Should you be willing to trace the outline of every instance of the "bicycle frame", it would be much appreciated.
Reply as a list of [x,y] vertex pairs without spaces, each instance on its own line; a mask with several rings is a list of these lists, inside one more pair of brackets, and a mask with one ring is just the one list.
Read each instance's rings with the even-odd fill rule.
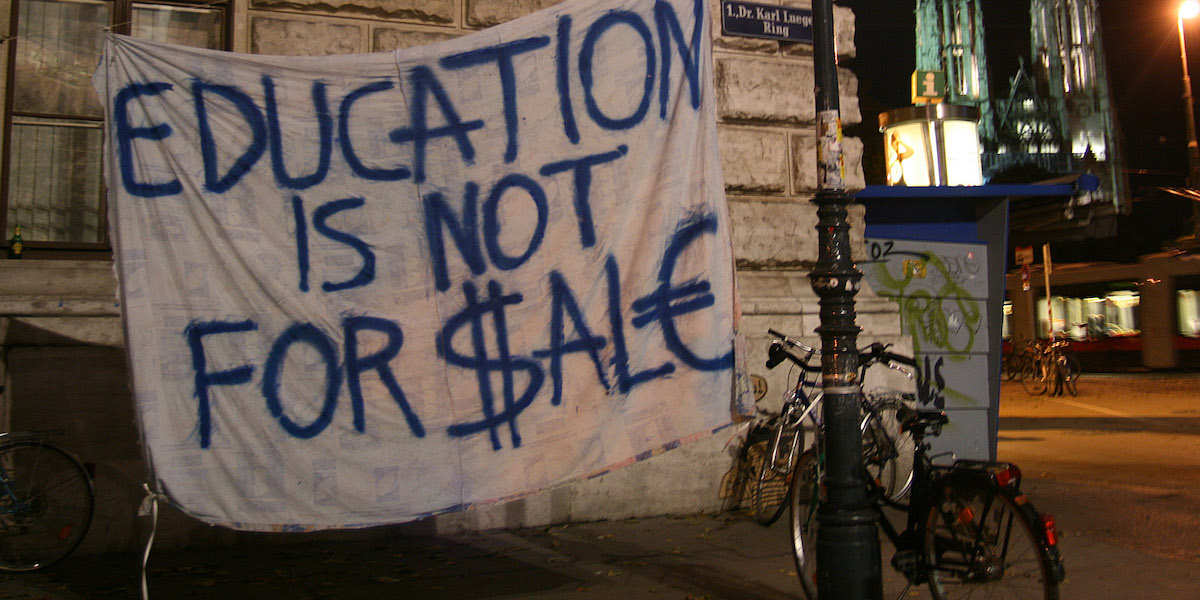
[[[771,450],[769,460],[770,469],[777,474],[786,476],[799,455],[802,439],[802,435],[793,435],[786,463],[781,469],[779,461],[779,452],[785,430],[796,429],[798,433],[806,417],[816,426],[816,419],[812,415],[815,408],[820,405],[821,396],[817,395],[811,399],[797,389],[793,393],[792,398],[784,404],[784,408],[779,418],[783,421],[781,426],[777,428],[770,445]],[[799,415],[793,419],[792,415],[803,406]]]
[[[0,463],[0,516],[15,515],[29,509],[28,503],[22,501],[18,496],[12,485],[12,480],[6,467]],[[0,520],[0,528],[9,524],[1,521]],[[5,439],[1,435],[0,439]]]
[[[915,449],[909,493],[909,502],[907,506],[892,501],[878,491],[874,494],[876,501],[873,505],[880,528],[897,549],[898,553],[907,550],[916,551],[916,556],[922,556],[924,522],[922,523],[920,517],[927,514],[933,503],[935,488],[934,466],[928,454],[928,447],[923,441],[923,437],[914,433]],[[906,526],[903,531],[898,531],[886,517],[882,508],[886,505],[907,511]],[[899,569],[908,576],[909,570]]]
[[[809,419],[818,438],[814,444],[820,448],[820,431],[819,412],[813,413],[823,397],[820,393],[810,394],[817,386],[816,378],[810,381],[809,374],[822,374],[822,368],[808,364],[819,353],[817,349],[803,344],[769,328],[769,333],[777,338],[769,347],[767,367],[773,368],[786,359],[802,370],[795,386],[791,388],[778,417],[781,421],[770,444],[769,463],[772,472],[787,476],[797,459],[801,444],[801,435],[794,435],[787,459],[780,467],[779,450],[785,430],[801,430],[805,418]],[[884,346],[874,343],[859,364],[858,381],[863,381],[870,366],[879,361],[911,378],[913,373],[896,365],[892,361],[901,362],[915,368],[911,358],[904,357],[886,352]],[[859,394],[861,414],[859,426],[860,434],[865,434],[873,419],[881,421],[880,416],[865,394]],[[892,449],[893,455],[885,457],[885,461],[894,457],[895,440],[884,430],[876,428],[884,437],[885,447]],[[785,345],[804,351],[804,357],[800,358],[786,349]],[[911,481],[911,476],[902,489],[906,490]],[[792,417],[798,409],[802,410],[799,416]]]
[[[909,506],[888,501],[882,494],[877,493],[874,505],[880,528],[898,550],[892,565],[914,584],[924,583],[932,569],[953,573],[964,581],[984,580],[996,575],[988,570],[990,566],[974,560],[977,548],[1000,540],[983,539],[988,532],[982,529],[971,532],[971,541],[967,544],[955,544],[955,539],[939,538],[939,547],[950,551],[941,555],[936,566],[925,563],[927,522],[923,519],[936,509],[945,489],[988,489],[978,522],[987,522],[1001,495],[1007,495],[1016,506],[1026,504],[1019,489],[1020,473],[1012,463],[958,459],[949,465],[934,464],[921,426],[912,431],[916,446],[914,453],[913,478]],[[1051,575],[1060,582],[1064,576],[1064,571],[1056,546],[1046,529],[1054,524],[1042,522],[1042,529],[1035,530],[1037,541],[1051,561]],[[886,504],[907,511],[906,525],[904,531],[897,531],[882,511]],[[1002,564],[1006,558],[1016,515],[1010,514],[998,535],[1003,542],[999,556]]]

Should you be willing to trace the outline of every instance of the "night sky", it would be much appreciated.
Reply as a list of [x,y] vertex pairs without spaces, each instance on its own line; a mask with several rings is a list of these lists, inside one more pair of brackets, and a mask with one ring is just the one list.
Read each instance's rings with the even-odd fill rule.
[[[1186,168],[1186,139],[1176,12],[1180,0],[1100,0],[1101,22],[1111,88],[1125,150],[1127,169],[1177,173],[1181,178]],[[843,3],[855,9],[857,57],[845,63],[859,75],[863,125],[848,129],[848,134],[862,137],[869,150],[864,158],[868,184],[882,183],[882,161],[877,122],[877,113],[911,104],[909,78],[914,68],[914,0],[848,0]],[[1002,0],[983,0],[992,97],[1007,98],[1010,77],[1016,72],[1019,57],[1029,58],[1029,6],[1026,1]],[[1194,95],[1200,92],[1200,17],[1184,23]]]

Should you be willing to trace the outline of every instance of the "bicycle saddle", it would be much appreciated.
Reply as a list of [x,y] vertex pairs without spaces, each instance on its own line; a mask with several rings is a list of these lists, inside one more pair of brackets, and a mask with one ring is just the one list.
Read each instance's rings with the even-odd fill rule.
[[917,430],[921,432],[931,427],[938,428],[946,424],[949,420],[944,411],[936,409],[915,409],[904,406],[900,406],[897,411],[897,418],[900,423],[902,430]]

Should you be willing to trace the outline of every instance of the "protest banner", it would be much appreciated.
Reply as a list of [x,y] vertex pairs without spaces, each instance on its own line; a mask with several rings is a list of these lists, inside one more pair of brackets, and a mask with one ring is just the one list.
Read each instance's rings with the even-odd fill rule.
[[474,34],[424,47],[357,56],[287,57],[226,53],[110,36],[94,82],[107,110],[106,162],[112,230],[139,423],[158,487],[184,511],[206,522],[249,530],[300,530],[389,524],[528,493],[602,472],[711,433],[730,422],[735,306],[730,234],[717,146],[707,3],[701,0],[576,0]]

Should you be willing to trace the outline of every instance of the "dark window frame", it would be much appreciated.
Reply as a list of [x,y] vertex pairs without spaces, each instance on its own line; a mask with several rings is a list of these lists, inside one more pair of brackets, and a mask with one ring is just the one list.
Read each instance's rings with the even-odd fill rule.
[[[103,178],[106,157],[102,155],[105,116],[50,114],[16,110],[14,105],[18,52],[21,4],[28,0],[12,0],[9,30],[5,33],[4,46],[0,54],[7,63],[4,99],[0,116],[0,132],[3,142],[0,154],[0,248],[7,250],[14,226],[21,223],[9,223],[10,184],[12,175],[14,124],[25,125],[22,120],[51,119],[86,128],[93,123],[100,129],[101,143],[99,197],[96,201],[101,242],[78,242],[23,240],[26,256],[34,258],[90,258],[105,259],[111,256],[111,241],[109,237],[107,191]],[[221,13],[221,49],[230,50],[233,30],[232,0],[103,0],[110,8],[108,29],[118,34],[131,35],[134,6],[157,6],[214,9]]]

